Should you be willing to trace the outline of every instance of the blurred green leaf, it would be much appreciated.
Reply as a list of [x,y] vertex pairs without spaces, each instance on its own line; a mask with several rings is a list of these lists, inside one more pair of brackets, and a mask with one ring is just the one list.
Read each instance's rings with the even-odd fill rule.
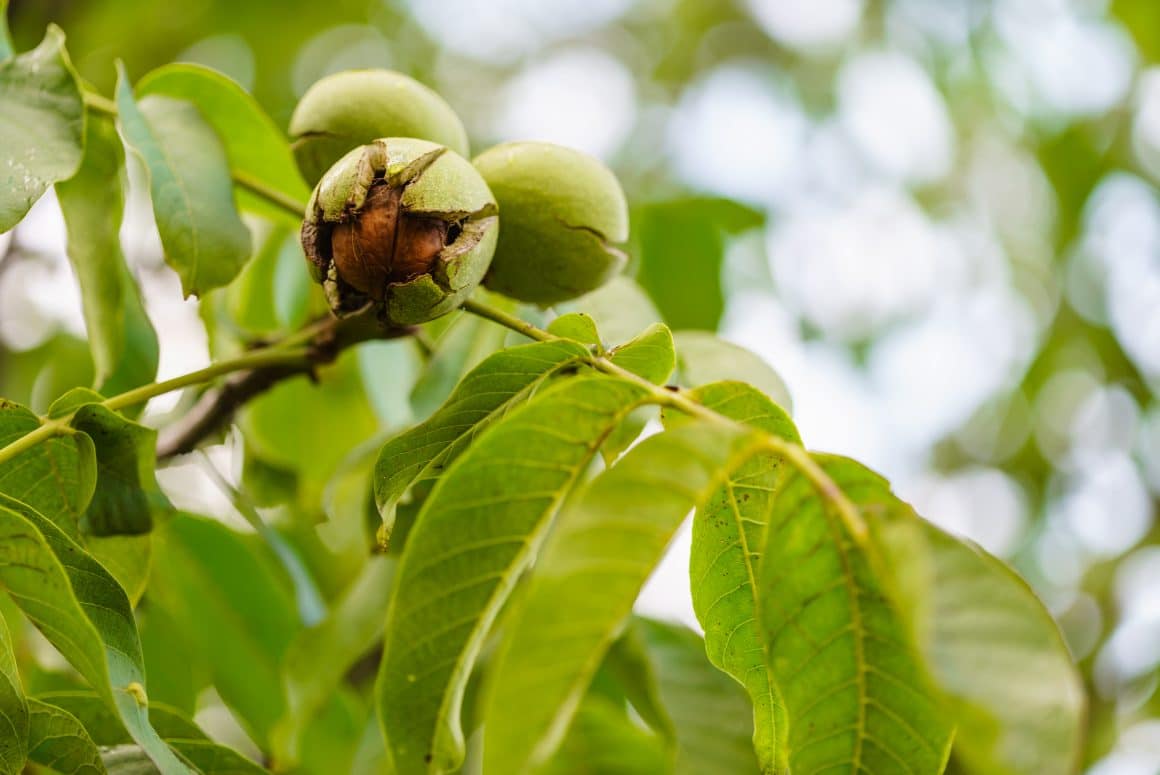
[[227,285],[239,272],[251,252],[251,237],[235,208],[228,163],[222,144],[195,106],[185,101],[154,95],[135,101],[126,73],[120,67],[116,92],[121,130],[126,140],[144,162],[149,174],[154,213],[167,263],[180,275],[184,295],[200,295],[215,288]]
[[208,660],[216,689],[258,744],[267,748],[272,730],[286,708],[280,665],[286,649],[299,629],[291,584],[269,549],[255,536],[243,536],[214,520],[180,514],[155,531],[155,563],[146,599],[149,605],[163,608],[188,644]]
[[[952,756],[962,772],[977,775],[1025,775],[1079,772],[1086,707],[1083,684],[1054,620],[1025,582],[1010,568],[975,545],[955,538],[920,518],[893,495],[884,479],[875,478],[857,503],[874,517],[896,585],[899,609],[909,614],[912,630],[934,680],[947,695],[947,709],[958,726]],[[841,465],[856,466],[851,460]]]
[[646,439],[594,480],[562,512],[539,557],[524,595],[513,604],[501,643],[489,667],[490,693],[484,731],[484,772],[520,772],[544,762],[561,741],[603,655],[630,612],[640,590],[685,515],[715,489],[719,478],[745,462],[756,450],[757,437],[723,424],[692,423]]
[[[778,455],[762,452],[735,470],[695,514],[692,529],[692,545],[689,569],[694,610],[705,632],[705,648],[710,661],[745,687],[753,704],[753,745],[764,773],[786,770],[786,714],[771,671],[765,663],[764,642],[758,622],[761,603],[761,589],[757,582],[767,520],[783,470]],[[784,411],[754,387],[742,383],[722,382],[701,386],[691,396],[700,403],[736,421],[794,443],[801,443],[796,430]]]
[[156,334],[146,314],[137,284],[125,263],[119,236],[123,214],[125,177],[123,148],[111,119],[100,115],[90,115],[87,123],[84,159],[75,176],[55,186],[68,234],[68,255],[80,288],[88,339],[96,371],[94,388],[99,392],[114,395],[153,381],[156,376],[159,354]]
[[[287,139],[259,105],[240,85],[221,73],[200,65],[183,63],[167,65],[152,71],[139,80],[136,90],[138,96],[159,95],[193,103],[221,140],[231,169],[289,198],[300,201],[305,206],[310,190],[300,176]],[[242,207],[282,221],[295,229],[301,225],[301,216],[295,217],[241,187],[237,196]]]
[[673,336],[668,327],[660,323],[654,323],[637,336],[625,343],[617,346],[609,352],[609,359],[617,365],[655,384],[663,384],[672,373],[676,361]]
[[29,704],[24,692],[13,647],[12,637],[4,618],[0,616],[0,771],[6,775],[17,775],[23,771],[29,748],[30,711]]
[[764,220],[761,214],[731,200],[702,198],[694,198],[642,205],[634,210],[632,228],[639,255],[638,281],[656,304],[666,322],[674,329],[692,329],[716,331],[724,308],[721,279],[727,232],[759,227]]
[[[760,620],[769,663],[788,718],[788,760],[791,771],[839,768],[926,773],[942,773],[949,753],[954,725],[939,712],[938,696],[929,685],[905,624],[891,606],[866,548],[855,541],[828,502],[819,497],[814,484],[796,470],[788,470],[771,504],[764,548],[759,567]],[[823,458],[820,462],[836,485],[856,504],[878,479],[846,462]]]
[[[0,167],[0,233],[7,231],[18,223],[50,185],[73,176],[81,162],[84,140],[84,106],[81,90],[64,46],[64,34],[57,26],[50,25],[41,44],[32,51],[0,61],[0,103],[5,107],[0,113],[0,147],[3,157]],[[5,41],[0,48],[8,48],[5,28],[0,35]]]
[[754,711],[741,687],[710,664],[705,656],[705,643],[692,631],[682,626],[638,618],[634,623],[643,635],[657,676],[659,693],[672,719],[678,746],[675,772],[679,775],[700,775],[704,773],[756,774],[759,770],[752,739]]
[[150,725],[146,707],[136,697],[144,691],[145,679],[139,640],[132,611],[124,591],[104,568],[45,517],[20,502],[0,494],[0,554],[0,579],[23,612],[86,680],[110,708],[115,709],[128,730],[164,774],[187,772]]
[[373,556],[322,622],[300,633],[289,647],[282,668],[287,691],[288,711],[275,730],[275,750],[283,763],[296,761],[303,731],[355,662],[369,651],[381,634],[395,570],[393,557]]
[[314,381],[304,376],[283,381],[248,404],[238,418],[249,447],[268,464],[297,473],[300,500],[311,514],[321,515],[325,487],[347,455],[379,432],[380,424],[364,388],[357,351],[349,349],[332,364],[318,368]]
[[670,757],[660,738],[639,726],[628,714],[625,709],[610,699],[597,695],[584,698],[577,709],[575,719],[555,756],[537,772],[547,775],[656,775],[670,771],[671,766]]
[[105,771],[99,750],[80,721],[63,709],[37,698],[31,698],[29,702],[30,726],[28,737],[29,760],[62,775],[102,775]]
[[391,525],[395,507],[399,500],[416,481],[437,476],[459,455],[484,428],[530,397],[556,373],[586,356],[587,352],[582,346],[571,342],[538,342],[510,348],[492,354],[466,375],[443,406],[424,422],[390,440],[383,446],[376,465],[374,486],[376,501],[386,523]]
[[724,380],[734,380],[750,384],[767,395],[787,412],[792,412],[792,402],[787,388],[778,373],[756,354],[749,350],[721,339],[712,334],[698,331],[678,331],[673,335],[677,350],[678,372],[682,385],[693,388],[712,382]]
[[[387,618],[384,652],[377,691],[379,712],[396,768],[405,772],[420,771],[427,765],[448,770],[462,763],[463,739],[459,717],[464,688],[485,636],[521,572],[528,566],[556,511],[590,463],[602,438],[644,397],[642,389],[614,378],[591,374],[558,383],[487,430],[442,476],[418,517],[401,560]],[[517,771],[503,766],[497,772]]]
[[7,22],[8,0],[0,0],[0,61],[12,56],[13,50]]
[[190,716],[196,712],[198,695],[213,682],[206,656],[196,649],[196,645],[185,639],[182,629],[163,606],[153,605],[151,599],[147,599],[136,611],[142,646],[146,672],[150,679],[150,702],[160,702]]

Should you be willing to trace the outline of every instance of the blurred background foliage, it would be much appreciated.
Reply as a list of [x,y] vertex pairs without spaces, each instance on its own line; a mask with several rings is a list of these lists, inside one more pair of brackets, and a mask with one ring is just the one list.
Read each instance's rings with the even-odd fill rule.
[[[209,0],[12,0],[11,25],[18,50],[33,47],[50,21],[64,27],[79,73],[109,95],[119,57],[134,80],[167,61],[199,61],[245,85],[282,127],[302,91],[323,74],[354,67],[389,67],[411,74],[443,93],[473,133],[473,151],[506,139],[545,139],[593,152],[617,169],[634,205],[632,271],[672,327],[712,329],[758,353],[782,373],[807,445],[857,457],[886,474],[921,513],[1012,561],[1049,602],[1086,674],[1092,699],[1087,760],[1093,774],[1160,773],[1160,428],[1160,4],[1151,0],[341,0],[314,2]],[[331,478],[345,450],[426,409],[375,388],[372,368],[388,368],[430,405],[493,334],[473,329],[448,332],[460,343],[423,372],[394,344],[376,345],[340,361],[327,386],[350,400],[327,405],[302,382],[246,415],[245,477],[255,502],[294,479],[316,509],[361,508],[372,449]],[[0,393],[41,409],[64,389],[92,379],[77,294],[66,262],[58,211],[48,196],[19,228],[0,241]],[[211,352],[194,302],[183,302],[163,264],[147,201],[131,202],[122,238],[162,341],[161,377],[202,366]],[[202,320],[224,313],[264,334],[298,324],[308,303],[295,245],[277,232],[220,307],[201,309]],[[692,621],[680,556],[660,570],[641,603],[647,612]],[[306,463],[293,455],[295,439],[278,435],[278,419],[296,411],[311,419],[311,435],[346,434]],[[189,500],[203,513],[231,509],[198,485],[163,476],[176,501]],[[237,300],[255,282],[278,288],[264,308]],[[314,572],[328,597],[348,580],[340,571]]]

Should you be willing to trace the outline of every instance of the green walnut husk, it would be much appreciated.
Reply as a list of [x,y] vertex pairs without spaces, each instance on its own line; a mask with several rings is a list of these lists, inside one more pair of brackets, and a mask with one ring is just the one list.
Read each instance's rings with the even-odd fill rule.
[[377,69],[343,71],[323,78],[310,87],[295,107],[289,127],[295,157],[302,175],[311,185],[315,185],[329,168],[351,149],[383,137],[415,137],[440,144],[465,157],[469,151],[467,133],[461,121],[452,109],[437,93],[415,80],[398,72]]
[[543,142],[518,142],[499,145],[484,152],[473,161],[499,202],[502,226],[494,259],[483,284],[489,289],[521,301],[547,306],[578,297],[605,284],[623,269],[627,257],[616,245],[628,239],[629,224],[626,197],[615,175],[601,161],[575,150]]
[[332,310],[341,317],[374,305],[384,323],[395,326],[419,324],[448,313],[462,304],[480,283],[490,264],[497,240],[498,224],[496,202],[483,179],[467,160],[442,145],[412,138],[386,138],[349,151],[322,177],[310,200],[300,238],[314,279],[322,283]]

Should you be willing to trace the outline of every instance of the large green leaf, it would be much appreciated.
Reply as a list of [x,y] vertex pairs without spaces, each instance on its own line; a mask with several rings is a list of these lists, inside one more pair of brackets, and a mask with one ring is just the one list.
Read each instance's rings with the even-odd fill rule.
[[187,771],[151,727],[144,697],[145,679],[139,640],[132,611],[124,591],[106,570],[50,521],[21,502],[0,494],[0,580],[22,611],[88,682],[110,708],[114,708],[135,741],[141,745],[163,773],[182,773]]
[[142,159],[148,171],[154,213],[167,263],[179,274],[185,296],[200,295],[209,290],[226,285],[235,277],[250,254],[251,239],[235,208],[228,162],[221,142],[195,106],[185,101],[154,95],[136,101],[122,66],[119,70],[116,94],[121,128],[126,140]]
[[23,771],[29,748],[30,708],[23,689],[13,648],[12,638],[4,618],[0,615],[0,774],[15,775]]
[[[137,84],[137,94],[142,97],[153,94],[189,101],[198,107],[203,117],[216,131],[224,146],[231,169],[293,200],[300,201],[304,207],[310,191],[300,175],[286,138],[253,98],[238,84],[224,75],[208,68],[193,64],[170,64],[148,73]],[[286,220],[294,227],[300,226],[302,215],[294,218],[281,208],[277,208],[244,189],[239,189],[239,201],[243,207]]]
[[[710,661],[744,686],[753,704],[754,747],[764,772],[780,772],[786,769],[786,714],[764,655],[764,643],[758,622],[760,599],[757,571],[763,550],[767,517],[782,473],[780,459],[772,453],[762,453],[737,469],[696,513],[692,530],[692,545],[689,569],[694,610],[705,632],[705,646]],[[692,394],[700,403],[736,421],[794,443],[801,443],[795,428],[783,410],[756,388],[738,382],[721,382],[699,388]]]
[[627,618],[640,589],[688,511],[703,502],[734,470],[763,448],[764,438],[731,425],[696,422],[650,437],[629,451],[616,465],[595,478],[560,516],[539,557],[525,594],[513,606],[502,643],[489,668],[490,694],[484,732],[484,772],[522,772],[542,764],[559,744],[606,650]]
[[[788,724],[787,748],[791,772],[846,769],[850,771],[940,773],[946,764],[954,725],[940,711],[937,694],[928,684],[907,629],[886,596],[868,549],[853,540],[827,500],[820,498],[814,484],[796,470],[788,470],[769,511],[766,540],[759,568],[760,621],[765,640],[767,659],[785,707]],[[825,468],[832,481],[856,504],[877,481],[858,467],[826,460]]]
[[[313,513],[320,511],[326,486],[345,458],[359,445],[374,437],[379,431],[380,423],[367,395],[357,350],[347,350],[334,363],[317,369],[313,380],[305,375],[283,381],[247,404],[239,418],[247,443],[265,463],[297,473],[300,501]],[[390,380],[394,375],[382,374],[381,379]]]
[[467,680],[484,638],[521,572],[527,567],[561,503],[590,464],[602,440],[645,395],[640,387],[602,375],[587,375],[559,383],[487,430],[444,474],[426,502],[408,538],[387,617],[386,638],[377,699],[386,738],[397,769],[406,772],[446,770],[459,765],[464,751],[458,714]]
[[49,186],[72,176],[80,164],[83,152],[85,111],[80,86],[64,47],[64,33],[54,25],[50,25],[44,39],[36,49],[0,62],[0,156],[0,233],[7,231],[18,223]]
[[273,728],[284,712],[286,704],[279,664],[299,627],[290,583],[268,548],[255,536],[244,536],[215,521],[182,514],[155,531],[155,562],[146,602],[163,608],[191,647],[208,658],[216,689],[257,743],[266,748]]
[[756,354],[744,348],[721,339],[710,333],[699,331],[678,331],[673,335],[677,350],[678,372],[682,384],[688,387],[695,387],[714,381],[733,380],[748,383],[767,395],[788,412],[792,410],[791,397],[783,381],[776,371]]
[[759,770],[752,743],[754,712],[743,690],[735,682],[707,662],[705,643],[692,631],[682,626],[636,618],[634,624],[642,633],[650,655],[661,698],[670,715],[677,740],[676,771],[678,775],[701,775],[705,773],[756,774]]
[[674,328],[716,330],[724,307],[721,277],[728,231],[760,226],[763,218],[760,214],[728,199],[692,198],[646,204],[634,209],[632,230],[638,247],[639,267],[637,278],[660,309],[664,320]]
[[657,775],[671,769],[670,756],[661,740],[634,722],[623,706],[606,697],[595,695],[584,698],[577,711],[575,720],[556,755],[539,771],[539,775]]
[[[80,433],[66,436],[55,436],[21,453],[0,468],[0,491],[30,506],[48,518],[71,538],[78,539],[80,520],[93,494],[96,480],[96,462],[91,440]],[[16,403],[0,399],[0,448],[37,429],[42,422],[33,412]]]
[[874,517],[896,584],[901,609],[909,613],[914,635],[932,677],[946,695],[948,711],[958,725],[952,756],[962,772],[978,775],[1024,775],[1078,772],[1083,744],[1086,703],[1081,680],[1052,617],[1024,581],[1006,565],[973,544],[956,539],[915,515],[911,508],[893,497],[886,482],[879,477],[858,501],[864,512]]
[[286,686],[288,704],[286,715],[275,729],[275,750],[281,763],[294,762],[298,755],[297,746],[306,727],[323,706],[353,664],[370,650],[382,632],[395,566],[394,558],[375,556],[368,561],[363,571],[337,601],[325,619],[298,635],[287,651],[282,670]]
[[153,381],[156,376],[159,354],[156,334],[146,314],[139,291],[122,254],[119,235],[124,205],[124,150],[112,121],[105,116],[89,115],[84,157],[80,168],[72,178],[57,184],[56,190],[68,233],[68,255],[79,284],[88,338],[96,371],[95,390],[114,395]]
[[533,394],[541,385],[562,368],[579,362],[588,353],[582,346],[571,342],[540,342],[509,348],[491,355],[468,373],[442,407],[424,422],[388,441],[381,450],[376,466],[374,484],[376,502],[387,523],[392,521],[394,507],[410,486],[421,479],[437,475],[454,459],[487,424]]
[[99,749],[79,720],[67,711],[41,699],[29,698],[30,722],[28,739],[29,760],[63,775],[102,775],[106,772]]

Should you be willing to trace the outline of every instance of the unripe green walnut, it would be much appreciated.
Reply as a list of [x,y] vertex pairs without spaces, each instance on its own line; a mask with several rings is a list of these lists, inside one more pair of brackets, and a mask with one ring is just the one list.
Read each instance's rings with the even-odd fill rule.
[[345,71],[322,78],[310,87],[296,106],[291,119],[289,129],[298,166],[305,179],[313,186],[333,164],[351,149],[383,137],[413,137],[441,144],[463,156],[468,155],[468,141],[465,127],[450,106],[434,91],[403,74],[387,70],[370,69]]
[[495,200],[482,178],[466,159],[440,145],[412,138],[380,139],[346,153],[322,178],[311,197],[301,233],[302,244],[315,280],[323,284],[332,309],[341,317],[373,303],[386,323],[394,325],[418,324],[450,312],[467,299],[486,273],[495,249],[498,229]]
[[543,142],[514,142],[490,148],[472,162],[492,190],[499,204],[502,227],[492,266],[484,280],[485,287],[518,300],[546,306],[572,299],[599,288],[622,270],[627,256],[615,245],[628,239],[629,222],[625,195],[615,175],[600,161],[579,151]]

